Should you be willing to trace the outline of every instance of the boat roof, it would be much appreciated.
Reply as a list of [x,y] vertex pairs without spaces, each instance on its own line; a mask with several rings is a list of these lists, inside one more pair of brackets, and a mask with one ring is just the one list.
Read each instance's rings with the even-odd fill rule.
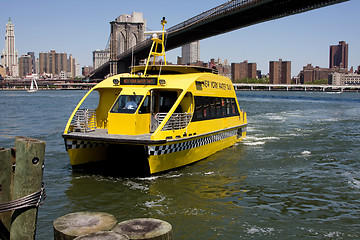
[[[192,73],[217,73],[217,70],[204,67],[194,66],[174,65],[149,65],[147,70],[147,74],[152,75],[160,75],[158,74],[165,75],[185,74]],[[131,72],[136,74],[143,73],[144,73],[146,67],[145,65],[142,65],[138,66],[133,66]]]

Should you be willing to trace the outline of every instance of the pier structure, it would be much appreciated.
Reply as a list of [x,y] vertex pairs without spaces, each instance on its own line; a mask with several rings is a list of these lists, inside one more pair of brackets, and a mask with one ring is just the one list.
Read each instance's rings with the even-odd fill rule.
[[[37,83],[39,90],[88,90],[90,89],[97,84],[97,82],[71,79],[65,80],[50,79],[48,80],[38,80]],[[0,90],[24,90],[29,89],[31,83],[31,79],[19,79],[15,80],[4,80],[0,81]]]
[[323,84],[325,85],[305,84],[260,84],[240,83],[234,83],[233,85],[235,90],[238,91],[242,90],[261,91],[311,91],[334,92],[341,92],[352,91],[359,92],[360,90],[360,85],[329,85]]
[[[233,83],[234,89],[237,91],[245,90],[256,91],[307,91],[340,92],[345,92],[349,91],[360,92],[360,85],[329,85],[325,84],[321,85],[309,84],[264,84],[242,83]],[[98,82],[85,82],[81,80],[76,81],[74,80],[63,80],[59,81],[55,80],[49,81],[38,81],[39,90],[88,90],[95,86]],[[0,90],[26,90],[30,85],[30,80],[13,80],[11,81],[0,81]]]

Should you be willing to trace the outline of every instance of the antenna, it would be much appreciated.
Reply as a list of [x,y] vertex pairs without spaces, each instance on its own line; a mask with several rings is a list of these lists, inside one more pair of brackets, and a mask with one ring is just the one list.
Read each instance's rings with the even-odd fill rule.
[[[165,46],[164,47],[165,33],[166,33],[165,28],[165,24],[168,22],[164,19],[166,18],[164,16],[162,20],[161,19],[162,31],[148,31],[143,33],[146,34],[150,34],[152,35],[151,40],[153,41],[148,58],[146,64],[144,75],[146,75],[147,70],[151,56],[153,56],[153,65],[155,65],[157,56],[163,56],[165,65],[166,65]],[[158,48],[160,44],[161,46],[161,52],[158,52]],[[158,34],[161,34],[161,38],[158,38]]]

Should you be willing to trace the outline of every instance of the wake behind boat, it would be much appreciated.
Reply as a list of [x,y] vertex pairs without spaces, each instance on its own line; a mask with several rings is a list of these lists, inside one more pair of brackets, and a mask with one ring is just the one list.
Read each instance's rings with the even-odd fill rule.
[[[246,113],[240,110],[234,89],[230,79],[213,73],[213,69],[191,66],[167,66],[164,47],[165,19],[161,21],[164,31],[160,31],[161,37],[152,36],[153,44],[146,65],[133,67],[130,73],[116,75],[102,81],[89,91],[78,104],[68,120],[63,136],[65,142],[65,146],[70,158],[70,163],[74,170],[92,165],[104,167],[118,175],[145,176],[183,166],[203,159],[218,151],[231,146],[245,138],[247,122]],[[96,109],[80,108],[89,95],[95,91],[99,93],[99,102]],[[149,61],[152,56],[155,64],[156,56],[163,56],[165,65],[149,65]]]

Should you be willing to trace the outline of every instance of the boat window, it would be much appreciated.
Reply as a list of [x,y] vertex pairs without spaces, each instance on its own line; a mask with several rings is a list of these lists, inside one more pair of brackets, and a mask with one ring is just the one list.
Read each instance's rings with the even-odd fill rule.
[[92,91],[83,102],[80,107],[82,109],[96,109],[98,106],[100,97],[99,92],[95,90],[96,91]]
[[118,99],[117,99],[110,112],[113,113],[135,113],[143,97],[143,95],[120,95]]
[[195,117],[199,119],[200,119],[204,117],[204,113],[203,106],[204,106],[203,101],[204,103],[203,98],[197,98],[195,108],[195,112],[194,119]]
[[220,98],[216,98],[216,114],[217,116],[221,116],[223,114],[222,111],[222,99]]
[[144,101],[140,107],[139,110],[139,114],[151,113],[150,112],[150,97],[149,95],[147,96],[146,97]]
[[239,112],[237,107],[235,98],[227,98],[213,97],[199,96],[195,96],[195,109],[194,116],[192,121],[198,121],[212,119],[227,117],[234,116],[238,116]]
[[216,117],[216,98],[211,98],[210,101],[211,102],[210,105],[210,116],[212,117]]
[[176,102],[177,98],[177,92],[161,92],[160,99],[160,107],[159,112],[169,112],[174,103]]

